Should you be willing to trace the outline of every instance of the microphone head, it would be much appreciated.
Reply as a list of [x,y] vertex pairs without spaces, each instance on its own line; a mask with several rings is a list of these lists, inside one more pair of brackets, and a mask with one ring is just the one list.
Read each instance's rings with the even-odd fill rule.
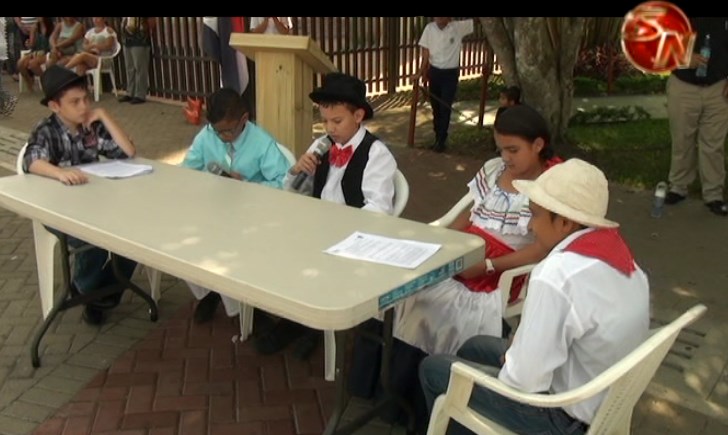
[[327,135],[318,140],[317,146],[314,150],[314,154],[321,156],[328,152],[331,147],[333,144],[328,135]]
[[224,171],[224,170],[221,165],[216,162],[209,162],[207,166],[207,170],[211,173],[217,175],[221,175]]

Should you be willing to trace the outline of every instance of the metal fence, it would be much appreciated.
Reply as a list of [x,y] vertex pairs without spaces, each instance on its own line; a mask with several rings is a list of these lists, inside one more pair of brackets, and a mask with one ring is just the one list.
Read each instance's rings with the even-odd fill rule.
[[[419,38],[426,24],[431,20],[427,17],[294,17],[294,34],[311,36],[342,72],[356,76],[366,82],[369,96],[395,92],[412,87],[412,76],[418,71],[420,60]],[[160,17],[153,44],[150,77],[150,95],[170,100],[184,100],[188,97],[202,97],[218,89],[220,85],[220,75],[217,62],[202,52],[202,17]],[[489,55],[484,35],[476,19],[475,32],[464,39],[461,54],[461,79],[481,76]],[[115,60],[116,74],[122,89],[126,86],[126,77],[122,52]],[[120,28],[120,18],[112,18],[109,23],[116,29]],[[315,77],[316,85],[320,84],[321,77]]]

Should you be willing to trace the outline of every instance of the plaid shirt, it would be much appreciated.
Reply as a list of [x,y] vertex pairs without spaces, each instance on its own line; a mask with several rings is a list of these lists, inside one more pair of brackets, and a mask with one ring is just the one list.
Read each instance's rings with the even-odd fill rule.
[[99,154],[111,159],[127,158],[126,154],[112,138],[110,134],[102,122],[97,121],[92,124],[90,129],[80,128],[78,133],[74,135],[55,113],[49,117],[40,121],[30,135],[23,161],[23,171],[27,172],[32,162],[39,159],[44,160],[59,167],[66,167],[98,161]]

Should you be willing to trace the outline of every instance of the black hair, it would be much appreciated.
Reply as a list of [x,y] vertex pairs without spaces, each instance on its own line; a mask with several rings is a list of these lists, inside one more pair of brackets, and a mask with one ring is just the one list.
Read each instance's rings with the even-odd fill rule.
[[207,104],[207,119],[211,124],[215,124],[223,120],[239,120],[244,114],[249,113],[250,109],[247,99],[243,98],[238,92],[231,88],[222,88],[209,96]]
[[533,108],[524,104],[519,104],[501,112],[496,118],[494,125],[494,129],[497,134],[516,136],[532,142],[539,138],[544,139],[544,147],[540,150],[539,157],[544,161],[554,157],[554,152],[551,146],[551,136],[547,122],[541,114]]
[[511,86],[501,90],[500,94],[506,97],[507,100],[512,101],[516,104],[521,104],[521,89],[517,86]]

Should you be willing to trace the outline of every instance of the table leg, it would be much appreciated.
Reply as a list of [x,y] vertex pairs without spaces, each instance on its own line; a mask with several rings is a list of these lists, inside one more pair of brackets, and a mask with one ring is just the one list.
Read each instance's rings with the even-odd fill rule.
[[67,236],[59,232],[61,254],[62,274],[63,278],[61,292],[54,302],[53,307],[34,337],[31,346],[31,360],[33,367],[38,368],[40,364],[39,349],[40,342],[58,313],[73,307],[100,299],[111,294],[119,292],[127,287],[144,299],[150,305],[150,319],[155,322],[158,318],[158,311],[156,303],[152,297],[122,275],[118,263],[118,255],[112,253],[111,258],[113,271],[117,279],[118,283],[97,290],[90,294],[76,295],[69,297],[71,293],[71,285],[69,251]]
[[372,408],[344,426],[339,427],[343,413],[347,406],[349,397],[346,387],[346,377],[344,372],[346,340],[349,331],[336,331],[336,370],[335,374],[336,392],[336,403],[334,411],[329,420],[324,435],[340,435],[351,434],[378,416],[379,412],[393,401],[400,405],[408,415],[407,434],[414,434],[415,418],[413,409],[407,402],[392,391],[390,379],[390,367],[393,342],[393,307],[385,311],[382,335],[379,339],[383,346],[380,374],[384,395]]

